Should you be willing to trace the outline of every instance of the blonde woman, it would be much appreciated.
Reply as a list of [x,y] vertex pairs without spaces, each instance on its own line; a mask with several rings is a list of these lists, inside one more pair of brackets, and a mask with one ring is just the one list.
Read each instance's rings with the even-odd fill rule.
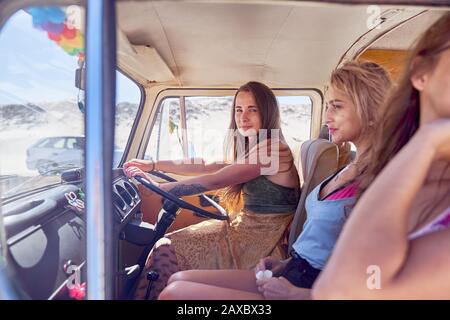
[[387,103],[388,108],[374,140],[369,168],[361,178],[362,195],[345,228],[334,253],[314,289],[314,298],[322,299],[450,299],[450,85],[450,13],[447,13],[426,31],[413,49],[407,70],[397,90],[393,92]]

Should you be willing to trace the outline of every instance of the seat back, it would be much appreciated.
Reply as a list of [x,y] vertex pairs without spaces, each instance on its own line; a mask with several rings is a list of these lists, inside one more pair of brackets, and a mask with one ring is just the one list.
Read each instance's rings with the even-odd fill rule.
[[290,227],[288,243],[288,251],[290,252],[293,244],[303,229],[303,225],[306,219],[305,201],[310,192],[323,180],[337,171],[340,166],[348,160],[339,156],[339,148],[334,144],[324,139],[305,140],[300,149],[300,156],[296,157],[297,161],[297,168],[300,175],[300,181],[303,182],[301,196],[292,222]]

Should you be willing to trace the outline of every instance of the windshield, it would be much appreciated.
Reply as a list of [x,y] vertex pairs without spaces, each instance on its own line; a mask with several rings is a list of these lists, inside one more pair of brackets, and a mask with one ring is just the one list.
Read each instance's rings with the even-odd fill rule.
[[[83,167],[85,142],[84,129],[84,88],[82,72],[84,65],[84,9],[78,6],[67,7],[34,7],[18,11],[7,21],[0,34],[0,56],[4,64],[0,76],[0,198],[6,198],[28,191],[61,183],[60,174],[67,169]],[[116,130],[114,152],[114,168],[120,162],[136,116],[141,98],[141,89],[132,81],[117,71],[117,87]]]
[[[81,146],[84,132],[84,118],[78,107],[78,98],[82,99],[82,92],[74,86],[74,77],[75,71],[83,60],[82,54],[84,45],[83,35],[80,26],[72,26],[70,39],[65,45],[62,33],[67,29],[66,18],[68,8],[55,8],[50,13],[42,8],[30,8],[18,11],[7,22],[0,35],[1,57],[3,62],[3,70],[0,76],[1,89],[0,94],[0,149],[2,150],[0,158],[0,175],[1,193],[3,198],[17,193],[60,182],[59,174],[62,170],[83,165],[83,150]],[[53,20],[53,29],[48,29],[46,23]],[[81,9],[77,12],[82,15]],[[49,36],[54,35],[54,40]],[[60,42],[56,41],[59,36]]]

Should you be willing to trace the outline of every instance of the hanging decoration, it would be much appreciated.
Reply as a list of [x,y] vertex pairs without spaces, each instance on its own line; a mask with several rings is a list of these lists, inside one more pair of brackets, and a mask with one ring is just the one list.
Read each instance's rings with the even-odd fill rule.
[[62,8],[53,6],[48,6],[44,7],[32,7],[26,10],[32,17],[33,25],[38,30],[46,31],[48,35],[48,38],[56,43],[67,53],[72,56],[77,56],[79,63],[84,61],[85,56],[84,53],[84,36],[81,30],[73,22]]

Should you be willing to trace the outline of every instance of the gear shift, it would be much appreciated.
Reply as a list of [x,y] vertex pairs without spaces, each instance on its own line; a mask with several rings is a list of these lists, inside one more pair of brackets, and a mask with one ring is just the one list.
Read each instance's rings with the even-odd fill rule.
[[148,285],[145,297],[145,300],[149,300],[147,299],[149,298],[153,283],[155,281],[159,278],[159,273],[158,273],[154,271],[150,271],[147,273],[147,277],[146,277],[149,282]]

